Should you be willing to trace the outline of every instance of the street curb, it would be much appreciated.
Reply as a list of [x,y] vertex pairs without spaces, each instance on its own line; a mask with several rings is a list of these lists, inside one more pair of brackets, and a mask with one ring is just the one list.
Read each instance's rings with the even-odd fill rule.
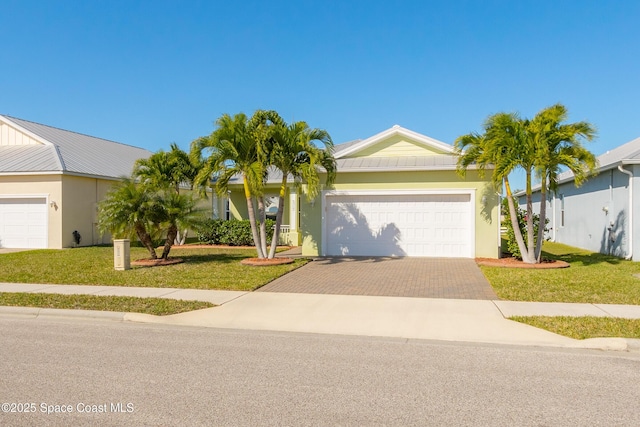
[[[30,307],[0,306],[0,316],[6,315],[26,317],[34,319],[43,318],[51,318],[86,319],[136,323],[163,324],[188,326],[180,323],[175,323],[168,319],[159,316],[141,313],[115,312],[91,310],[58,309]],[[625,352],[640,352],[640,339],[611,337],[609,338],[594,338],[582,340],[576,340],[573,343],[565,345],[551,345],[542,347],[548,347],[610,351]],[[532,345],[540,348],[539,342]],[[203,325],[191,325],[197,327]]]
[[59,309],[28,307],[0,306],[0,315],[13,315],[36,318],[43,317],[55,317],[78,318],[100,319],[116,321],[125,321],[125,318],[128,313],[91,310]]

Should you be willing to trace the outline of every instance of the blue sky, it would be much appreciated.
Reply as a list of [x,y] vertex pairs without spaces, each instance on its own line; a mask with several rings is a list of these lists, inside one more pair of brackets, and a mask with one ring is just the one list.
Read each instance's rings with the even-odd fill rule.
[[213,121],[223,113],[252,112],[258,109],[276,109],[286,120],[305,120],[313,127],[327,129],[336,144],[370,136],[397,124],[451,144],[461,134],[481,130],[483,120],[490,114],[506,110],[530,117],[543,108],[559,101],[568,107],[571,121],[588,120],[598,128],[598,139],[587,146],[597,155],[640,136],[637,104],[640,97],[640,36],[636,26],[640,18],[640,1],[545,0],[533,1],[241,1],[52,1],[4,0],[0,20],[0,32],[3,42],[0,64],[0,113],[146,148],[150,150],[167,149],[173,141],[186,150],[193,139],[213,131]]

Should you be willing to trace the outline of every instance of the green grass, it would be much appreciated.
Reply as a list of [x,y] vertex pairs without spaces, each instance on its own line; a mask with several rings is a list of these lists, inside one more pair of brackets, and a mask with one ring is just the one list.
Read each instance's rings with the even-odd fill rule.
[[122,312],[132,312],[156,315],[168,315],[207,308],[216,306],[208,302],[176,300],[156,298],[144,298],[117,296],[71,295],[67,295],[36,293],[0,293],[0,306],[14,306],[65,309],[77,309]]
[[[255,250],[247,249],[212,248],[196,249],[174,249],[170,256],[184,259],[185,263],[168,266],[147,268],[137,267],[124,271],[115,271],[113,265],[113,247],[83,247],[79,248],[58,250],[37,250],[4,254],[0,255],[0,282],[123,286],[237,290],[244,291],[255,290],[282,275],[305,264],[307,260],[299,259],[292,264],[276,266],[256,267],[241,265],[240,261],[245,258],[255,257]],[[131,260],[148,258],[148,252],[141,248],[131,247]]]
[[633,275],[640,272],[640,264],[611,256],[593,253],[557,243],[546,242],[543,247],[543,258],[563,260],[570,264],[570,268],[545,270],[501,268],[482,266],[482,270],[501,300],[519,301],[598,303],[640,305],[640,280]]
[[533,316],[529,317],[512,317],[511,319],[519,322],[528,324],[535,327],[545,329],[555,333],[577,339],[582,339],[602,337],[619,337],[640,339],[640,319],[627,319],[595,317],[591,316],[583,317],[573,317],[559,316],[555,317],[541,316]]

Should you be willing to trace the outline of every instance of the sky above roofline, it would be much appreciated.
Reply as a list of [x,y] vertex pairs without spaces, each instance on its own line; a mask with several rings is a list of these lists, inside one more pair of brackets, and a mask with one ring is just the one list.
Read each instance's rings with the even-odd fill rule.
[[168,148],[173,141],[186,150],[193,139],[211,132],[214,120],[224,113],[251,113],[257,109],[275,109],[288,121],[303,120],[330,133],[335,143],[367,138],[396,124],[449,144],[462,134],[481,130],[485,117],[499,111],[518,112],[526,118],[559,101],[569,108],[570,121],[588,120],[598,128],[598,140],[587,145],[597,156],[640,135],[637,108],[640,68],[638,24],[640,3],[636,1],[599,2],[567,1],[373,1],[365,2],[287,1],[257,2],[187,1],[113,1],[103,2],[10,0],[4,4],[0,22],[3,44],[0,113],[155,151]]

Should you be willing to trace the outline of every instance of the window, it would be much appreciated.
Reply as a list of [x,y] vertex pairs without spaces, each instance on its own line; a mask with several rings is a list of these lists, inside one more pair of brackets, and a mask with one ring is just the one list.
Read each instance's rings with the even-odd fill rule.
[[230,220],[230,199],[228,196],[225,200],[225,206],[224,219],[226,220]]
[[560,218],[561,216],[560,221],[561,221],[560,226],[563,227],[565,226],[565,210],[564,195],[562,194],[560,194]]

